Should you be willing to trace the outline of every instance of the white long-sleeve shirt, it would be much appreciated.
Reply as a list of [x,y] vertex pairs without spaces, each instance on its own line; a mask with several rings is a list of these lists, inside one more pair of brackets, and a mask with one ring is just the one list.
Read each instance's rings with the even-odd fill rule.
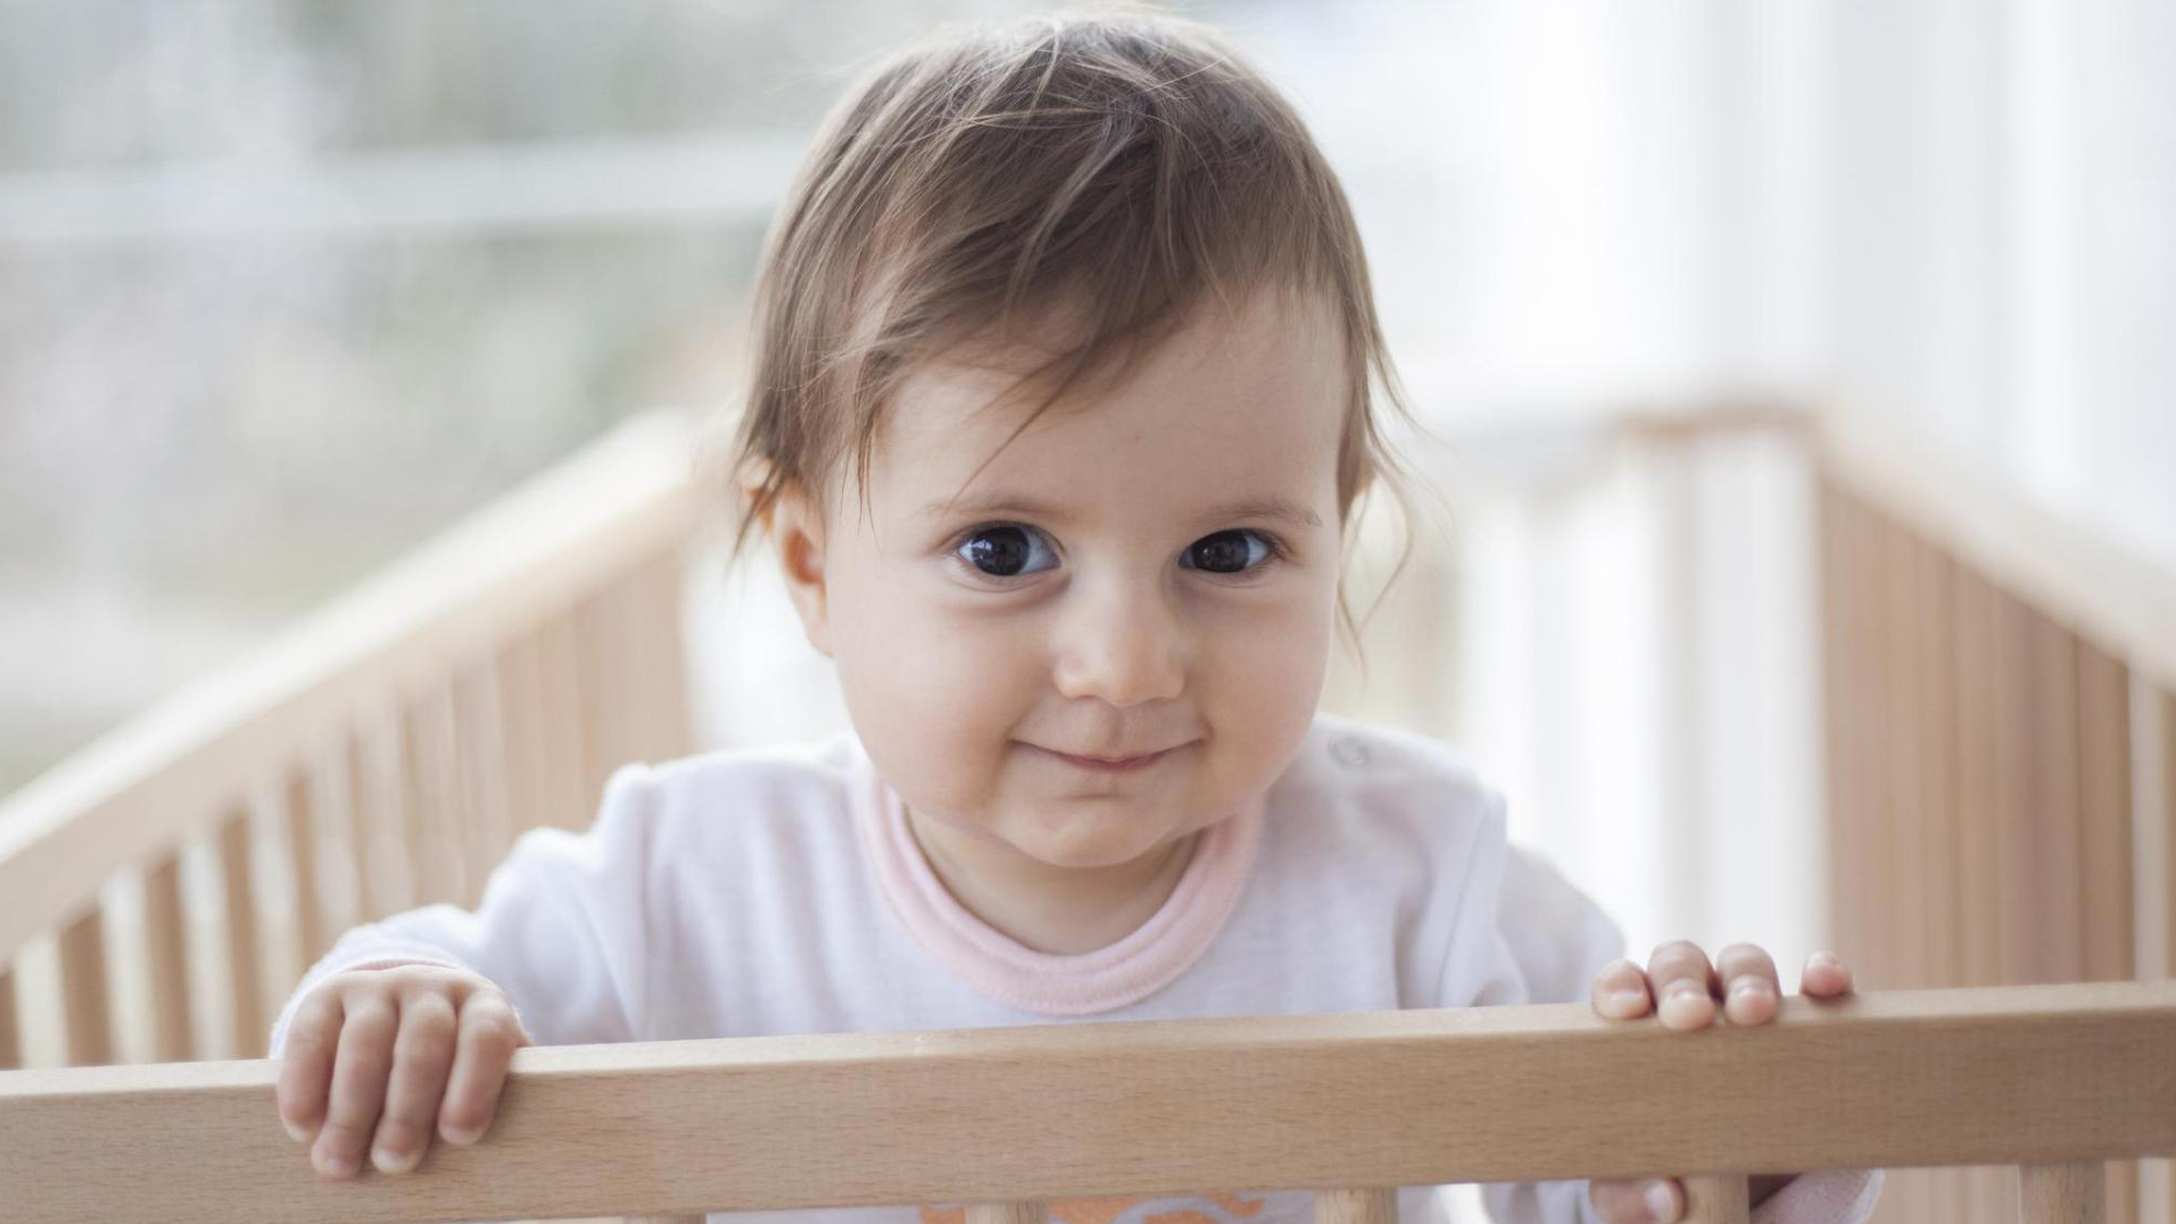
[[[269,1047],[278,1057],[297,1001],[326,976],[344,969],[408,959],[465,967],[499,985],[538,1044],[582,1043],[1586,1001],[1593,973],[1624,952],[1622,934],[1598,906],[1544,862],[1507,842],[1502,802],[1459,753],[1425,738],[1323,714],[1270,790],[1203,833],[1172,896],[1143,926],[1111,946],[1077,956],[1042,953],[1015,942],[962,907],[936,878],[907,828],[902,807],[851,731],[815,744],[710,753],[616,772],[589,831],[530,830],[489,878],[477,911],[437,904],[352,930],[305,976],[274,1026]],[[1297,1190],[1054,1200],[1053,1224],[1138,1224],[1178,1210],[1228,1224],[1308,1224],[1313,1197]],[[1873,1209],[1878,1170],[1807,1173],[1754,1211],[1759,1224],[1860,1224]],[[1485,1185],[1486,1208],[1500,1224],[1597,1224],[1583,1180]],[[721,1224],[963,1224],[957,1203],[713,1215]],[[1435,1187],[1399,1191],[1404,1224],[1433,1224],[1445,1215]]]

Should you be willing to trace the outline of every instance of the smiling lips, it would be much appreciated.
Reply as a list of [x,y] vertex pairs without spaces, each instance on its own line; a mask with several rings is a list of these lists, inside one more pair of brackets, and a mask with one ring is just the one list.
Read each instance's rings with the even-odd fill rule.
[[1056,758],[1084,769],[1105,773],[1134,771],[1144,768],[1167,755],[1170,748],[1152,753],[1114,759],[1070,754],[1047,748],[1040,749]]

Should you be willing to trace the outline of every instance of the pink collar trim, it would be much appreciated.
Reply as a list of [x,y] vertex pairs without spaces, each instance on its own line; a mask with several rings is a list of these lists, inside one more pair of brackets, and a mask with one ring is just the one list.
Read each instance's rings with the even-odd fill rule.
[[1145,998],[1178,977],[1203,953],[1236,908],[1250,871],[1265,807],[1260,796],[1228,818],[1206,827],[1173,893],[1147,923],[1115,943],[1084,954],[1053,954],[1031,949],[992,927],[960,905],[935,875],[907,825],[901,801],[856,740],[851,799],[855,820],[881,887],[895,915],[930,954],[980,992],[1015,1007],[1048,1015],[1081,1015],[1114,1009]]

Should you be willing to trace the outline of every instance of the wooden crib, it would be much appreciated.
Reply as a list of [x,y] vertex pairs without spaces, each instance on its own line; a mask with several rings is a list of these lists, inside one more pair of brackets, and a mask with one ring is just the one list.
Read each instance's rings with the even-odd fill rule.
[[613,1213],[649,1221],[709,1210],[954,1201],[967,1224],[1041,1224],[1050,1198],[1219,1186],[1314,1188],[1318,1224],[1395,1224],[1394,1186],[1715,1170],[1686,1180],[1695,1222],[1744,1222],[1748,1170],[2015,1162],[2024,1224],[2083,1224],[2103,1219],[2103,1159],[2176,1150],[2176,985],[2125,983],[1878,993],[1832,1004],[1791,997],[1775,1026],[1673,1034],[1654,1024],[1610,1024],[1573,1005],[550,1047],[518,1051],[491,1138],[471,1149],[436,1147],[414,1174],[321,1184],[272,1116],[276,1064],[264,1060],[12,1072],[0,1077],[0,1140],[10,1221],[31,1224],[147,1218],[178,1224],[393,1222]]
[[613,763],[683,754],[690,742],[679,612],[698,523],[685,418],[640,418],[506,498],[232,671],[153,709],[0,806],[0,1068],[41,1046],[40,1066],[0,1073],[0,1200],[6,1220],[447,1220],[940,1201],[968,1204],[969,1224],[1020,1224],[1058,1196],[1237,1187],[1317,1188],[1320,1219],[1382,1224],[1397,1185],[1686,1172],[1706,1219],[1740,1218],[1748,1172],[1871,1164],[1896,1169],[1879,1219],[2171,1220],[2165,1156],[2176,1155],[2176,913],[2169,888],[2176,791],[2176,601],[2166,578],[1931,463],[1898,460],[1894,444],[1791,416],[1725,414],[1615,426],[1625,445],[1694,455],[1748,429],[1802,438],[1820,477],[1832,845],[1839,884],[1835,941],[1871,990],[1843,1004],[1791,998],[1774,1029],[1680,1034],[1596,1022],[1582,1006],[529,1049],[519,1053],[493,1140],[472,1151],[436,1147],[417,1174],[322,1187],[275,1121],[262,1045],[273,1007],[346,926],[439,899],[474,904],[487,870],[527,822],[583,826]]

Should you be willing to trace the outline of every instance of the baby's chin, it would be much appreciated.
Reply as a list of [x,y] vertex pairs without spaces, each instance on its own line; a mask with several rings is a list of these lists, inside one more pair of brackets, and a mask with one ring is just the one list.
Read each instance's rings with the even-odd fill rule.
[[1086,871],[1111,868],[1164,854],[1175,844],[1198,830],[1199,822],[1159,817],[1123,803],[1069,800],[1058,803],[1058,810],[1034,809],[976,822],[970,833],[981,840],[1001,844],[1050,868]]

